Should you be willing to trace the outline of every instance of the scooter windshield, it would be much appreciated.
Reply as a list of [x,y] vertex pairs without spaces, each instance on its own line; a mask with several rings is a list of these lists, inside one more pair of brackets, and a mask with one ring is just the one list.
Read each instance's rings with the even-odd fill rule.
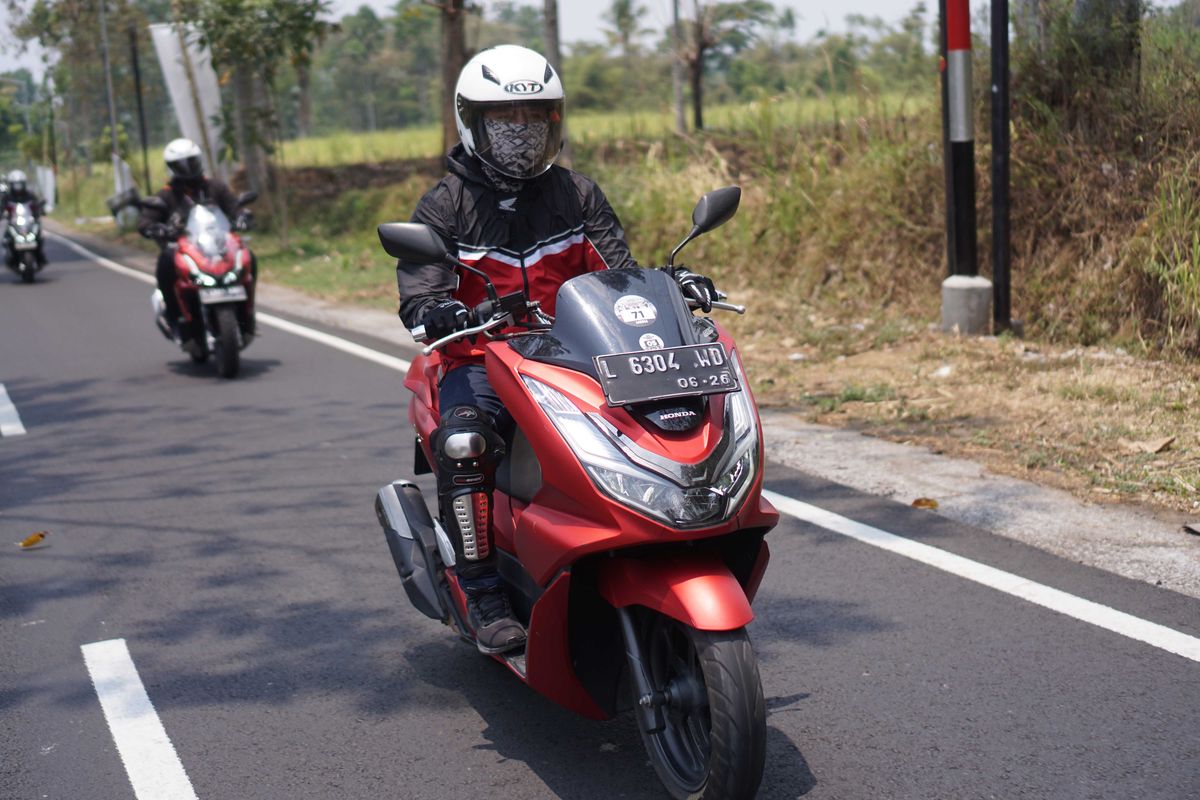
[[25,203],[16,203],[12,215],[12,223],[15,233],[26,234],[30,232],[35,221],[31,206]]
[[544,333],[510,339],[511,346],[527,358],[563,366],[595,376],[594,356],[659,349],[699,343],[692,317],[674,280],[662,270],[646,268],[604,270],[580,275],[565,282],[557,293],[554,326]]
[[215,206],[195,205],[189,213],[186,228],[186,235],[209,260],[219,260],[224,256],[231,227],[227,218],[221,210]]

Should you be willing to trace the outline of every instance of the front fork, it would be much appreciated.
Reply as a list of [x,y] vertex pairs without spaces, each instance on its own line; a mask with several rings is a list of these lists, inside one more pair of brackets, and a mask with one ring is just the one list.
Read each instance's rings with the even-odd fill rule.
[[646,664],[630,606],[616,609],[620,622],[630,674],[636,694],[636,704],[635,713],[639,716],[644,730],[648,733],[656,733],[664,730],[666,721],[663,708],[667,701],[666,693],[654,689]]

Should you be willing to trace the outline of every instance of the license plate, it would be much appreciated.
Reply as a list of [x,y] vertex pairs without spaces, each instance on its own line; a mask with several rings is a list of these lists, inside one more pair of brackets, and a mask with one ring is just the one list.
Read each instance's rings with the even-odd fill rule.
[[199,294],[200,302],[205,305],[209,304],[239,301],[243,301],[247,299],[246,287],[239,285],[234,286],[200,289]]
[[37,242],[14,241],[13,246],[15,250],[22,251],[36,249],[37,246]]
[[713,343],[598,356],[594,358],[598,377],[609,404],[615,406],[689,396],[696,396],[734,391],[740,388],[732,364],[722,344]]

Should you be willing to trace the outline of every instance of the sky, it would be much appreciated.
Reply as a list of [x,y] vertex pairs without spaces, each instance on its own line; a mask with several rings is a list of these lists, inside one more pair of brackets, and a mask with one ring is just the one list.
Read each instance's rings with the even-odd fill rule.
[[[918,0],[774,0],[777,7],[791,8],[797,17],[796,36],[802,40],[810,38],[820,29],[841,30],[845,15],[855,13],[880,17],[889,22],[900,20]],[[604,0],[559,0],[560,35],[564,44],[579,41],[604,41],[603,30],[607,25],[603,20],[603,14],[610,4]],[[41,55],[35,51],[18,54],[9,35],[8,12],[4,4],[0,4],[0,37],[0,72],[24,66],[41,76]],[[396,0],[331,0],[331,16],[339,18],[365,4],[382,14],[388,14]],[[670,21],[670,0],[642,0],[649,10],[645,26],[661,30]],[[927,8],[936,9],[936,0],[927,0]],[[530,4],[541,5],[537,0],[529,0]],[[684,8],[691,3],[683,2]]]

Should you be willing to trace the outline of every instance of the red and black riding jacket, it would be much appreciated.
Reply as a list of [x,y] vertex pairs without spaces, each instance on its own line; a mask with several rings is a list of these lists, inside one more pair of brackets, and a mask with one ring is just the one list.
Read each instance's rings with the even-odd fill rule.
[[[548,313],[553,315],[557,290],[568,279],[587,272],[610,268],[636,267],[619,220],[599,187],[588,177],[556,165],[515,193],[494,188],[484,175],[476,158],[467,155],[460,143],[446,157],[450,173],[419,201],[411,221],[429,225],[445,239],[448,248],[462,261],[487,273],[500,295],[524,289]],[[455,288],[455,275],[445,266],[399,261],[397,267],[401,319],[409,329],[420,324],[425,311],[438,300],[451,296],[471,308],[486,298],[483,281],[473,274],[463,274]],[[462,340],[444,349],[447,368],[482,357],[482,342],[474,346]]]

